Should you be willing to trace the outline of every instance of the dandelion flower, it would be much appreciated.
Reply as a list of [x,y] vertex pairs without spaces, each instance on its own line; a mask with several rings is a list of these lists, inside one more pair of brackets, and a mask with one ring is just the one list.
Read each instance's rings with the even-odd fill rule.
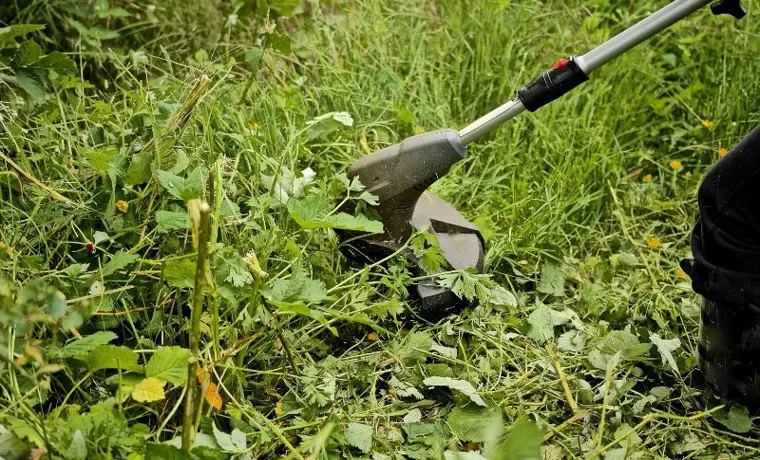
[[275,406],[274,411],[275,413],[278,417],[283,415],[284,414],[283,403],[282,401],[278,401]]
[[653,177],[651,174],[647,174],[642,178],[642,182],[645,183],[649,183],[652,181]]
[[680,278],[688,278],[688,276],[685,271],[681,268],[679,267],[676,271],[676,276]]
[[122,200],[117,200],[119,201],[116,201],[115,205],[122,213],[126,213],[128,211],[129,205],[126,201]]
[[712,128],[714,124],[712,121],[708,120],[702,120],[701,122],[704,127],[710,129],[708,128]]
[[370,332],[369,334],[368,332],[367,339],[370,341],[377,341],[379,338],[378,334],[375,332]]
[[727,149],[723,148],[720,148],[718,154],[719,152],[719,158],[722,158],[728,153]]
[[251,122],[248,126],[248,129],[252,131],[255,131],[259,129],[259,124],[255,122]]
[[647,246],[652,249],[657,249],[661,247],[662,245],[660,239],[656,238],[650,238],[646,240],[646,242]]
[[672,169],[677,170],[681,168],[682,167],[682,163],[680,161],[676,160],[672,161],[669,164]]

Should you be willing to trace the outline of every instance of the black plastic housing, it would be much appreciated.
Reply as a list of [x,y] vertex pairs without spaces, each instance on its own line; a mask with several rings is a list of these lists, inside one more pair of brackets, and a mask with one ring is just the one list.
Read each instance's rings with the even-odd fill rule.
[[551,69],[546,71],[539,77],[518,91],[518,95],[525,108],[532,112],[557,99],[583,83],[589,80],[589,78],[578,65],[574,56],[560,61]]

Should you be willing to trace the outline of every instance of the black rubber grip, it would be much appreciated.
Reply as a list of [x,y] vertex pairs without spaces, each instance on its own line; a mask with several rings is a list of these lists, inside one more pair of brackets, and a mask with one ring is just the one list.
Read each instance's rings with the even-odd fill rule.
[[577,64],[574,57],[560,61],[551,69],[545,72],[539,77],[518,91],[518,95],[525,108],[532,112],[549,103],[557,99],[581,84],[589,80],[589,78]]

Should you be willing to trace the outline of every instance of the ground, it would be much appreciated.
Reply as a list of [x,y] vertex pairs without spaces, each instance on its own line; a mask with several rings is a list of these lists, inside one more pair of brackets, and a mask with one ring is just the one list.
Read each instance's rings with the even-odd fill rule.
[[[338,215],[339,204],[356,201],[360,212],[373,201],[344,175],[354,160],[413,134],[446,127],[459,128],[514,96],[516,90],[562,57],[589,50],[666,3],[662,1],[417,0],[211,2],[23,1],[1,7],[0,52],[0,349],[0,458],[37,458],[434,458],[757,458],[757,431],[744,407],[721,407],[693,387],[700,304],[678,262],[690,256],[689,235],[697,219],[696,192],[703,174],[758,122],[756,60],[760,47],[756,2],[742,21],[701,11],[593,74],[591,81],[552,105],[521,116],[469,148],[469,155],[432,188],[482,228],[487,244],[485,275],[451,272],[442,278],[479,305],[434,324],[414,317],[405,286],[414,279],[402,256],[368,268],[342,258],[335,228],[374,229],[371,217]],[[199,198],[211,205],[208,269],[197,277]],[[416,236],[409,246],[432,264],[437,260],[436,242]],[[197,386],[203,394],[199,416],[185,415],[185,394]],[[183,422],[197,431],[191,455],[179,450]],[[200,365],[188,364],[198,340]]]

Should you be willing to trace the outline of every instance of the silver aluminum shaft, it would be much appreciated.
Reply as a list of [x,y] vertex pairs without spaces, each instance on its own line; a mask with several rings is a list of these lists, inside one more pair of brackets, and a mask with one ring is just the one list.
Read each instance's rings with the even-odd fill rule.
[[[594,49],[574,59],[587,76],[595,70],[638,45],[642,42],[664,30],[708,4],[714,0],[676,0]],[[520,100],[516,98],[495,109],[459,131],[461,142],[466,145],[478,139],[523,112],[525,108]]]

